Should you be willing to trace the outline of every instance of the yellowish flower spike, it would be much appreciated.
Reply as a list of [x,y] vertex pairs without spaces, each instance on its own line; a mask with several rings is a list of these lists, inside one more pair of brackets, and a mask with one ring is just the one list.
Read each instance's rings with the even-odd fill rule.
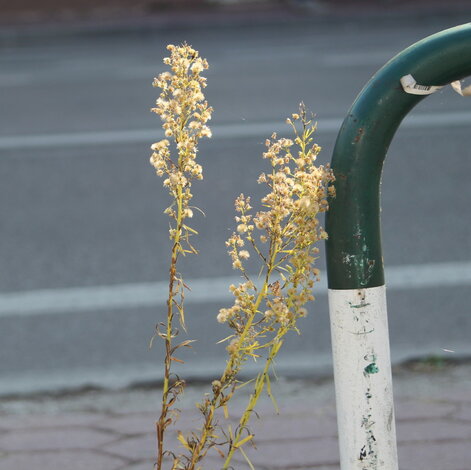
[[[170,57],[164,58],[164,63],[170,66],[171,71],[164,72],[154,79],[153,86],[161,89],[160,95],[151,111],[159,115],[163,123],[166,138],[152,145],[153,152],[150,158],[150,162],[159,176],[165,177],[164,184],[168,189],[173,201],[171,206],[165,211],[177,223],[177,230],[170,229],[170,237],[173,241],[178,237],[187,241],[187,251],[195,251],[188,242],[188,238],[196,232],[190,230],[182,223],[184,219],[192,217],[193,213],[189,204],[192,197],[191,188],[193,179],[199,180],[203,179],[202,166],[196,162],[199,139],[206,137],[211,137],[211,130],[207,124],[210,119],[213,111],[205,99],[203,90],[206,86],[206,78],[200,74],[209,67],[207,60],[200,57],[198,52],[188,45],[184,44],[180,46],[169,45]],[[174,156],[171,151],[172,145],[176,151]],[[182,234],[178,232],[181,224]]]
[[[162,89],[153,111],[160,116],[166,138],[152,144],[150,162],[159,176],[164,178],[163,185],[167,188],[172,199],[171,205],[164,211],[172,220],[169,232],[172,246],[169,274],[169,287],[167,305],[167,322],[159,322],[153,340],[157,335],[165,341],[164,377],[160,418],[156,421],[157,439],[157,457],[156,470],[162,470],[165,455],[170,455],[169,451],[164,450],[164,439],[165,431],[175,418],[176,410],[171,408],[183,390],[185,382],[177,378],[172,380],[171,368],[173,362],[183,362],[174,355],[180,347],[191,347],[190,340],[174,345],[173,341],[177,333],[174,324],[174,315],[178,315],[181,326],[185,328],[184,308],[183,304],[185,287],[182,277],[177,272],[177,263],[179,256],[197,252],[190,242],[190,237],[197,232],[186,224],[186,219],[192,218],[194,207],[190,207],[192,181],[203,179],[202,166],[196,161],[199,139],[211,136],[211,130],[206,123],[211,119],[212,109],[205,100],[203,90],[206,86],[206,79],[200,74],[208,68],[208,63],[190,45],[184,44],[180,46],[168,45],[170,56],[164,59],[164,63],[169,66],[170,70],[162,73],[154,79],[153,86]],[[189,442],[180,434],[179,439],[187,449],[191,450]],[[178,457],[174,457],[173,469],[182,468]]]

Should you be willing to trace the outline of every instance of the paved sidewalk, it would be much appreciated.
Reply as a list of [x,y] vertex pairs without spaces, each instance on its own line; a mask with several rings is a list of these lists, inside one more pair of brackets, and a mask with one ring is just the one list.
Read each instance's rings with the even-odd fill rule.
[[[156,390],[132,390],[115,392],[86,392],[58,397],[39,396],[28,399],[7,399],[0,403],[0,469],[6,470],[152,470],[155,446],[154,421],[159,397]],[[415,370],[400,368],[395,374],[395,395],[400,464],[400,470],[469,470],[471,466],[471,364],[464,364],[447,367]],[[264,401],[260,409],[260,419],[256,419],[251,428],[255,435],[257,450],[249,449],[250,456],[257,470],[333,470],[339,468],[332,380],[326,379],[321,381],[280,380],[274,387],[281,413],[277,416],[268,402]],[[197,413],[190,409],[201,395],[201,387],[189,387],[181,405],[182,410],[191,410],[178,421],[181,430],[189,430],[197,421]],[[206,463],[204,470],[216,470],[220,468],[220,460],[213,456]],[[234,461],[234,470],[249,469],[239,454]],[[234,408],[240,408],[244,400],[241,396],[234,402]]]

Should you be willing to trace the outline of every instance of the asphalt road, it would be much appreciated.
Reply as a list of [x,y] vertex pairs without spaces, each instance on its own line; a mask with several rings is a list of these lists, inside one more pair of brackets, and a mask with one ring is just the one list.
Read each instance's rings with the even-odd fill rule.
[[[200,146],[205,181],[194,185],[195,202],[207,215],[195,217],[200,255],[186,260],[181,270],[194,288],[187,301],[189,337],[199,339],[180,372],[196,378],[211,374],[222,364],[223,348],[215,342],[228,334],[214,319],[218,309],[231,301],[224,285],[235,276],[223,244],[233,228],[232,200],[241,192],[261,196],[256,177],[266,166],[260,157],[265,139],[274,130],[284,130],[284,118],[296,110],[301,99],[318,116],[318,143],[323,147],[320,162],[328,162],[339,125],[359,90],[379,67],[409,44],[461,21],[451,17],[416,21],[360,23],[341,21],[313,27],[305,22],[224,27],[220,25],[104,35],[83,34],[4,42],[0,56],[1,123],[0,130],[0,394],[79,387],[87,384],[118,386],[160,378],[160,347],[147,348],[155,324],[162,317],[169,248],[166,217],[161,213],[169,200],[148,162],[150,144],[160,137],[158,118],[149,112],[158,94],[150,82],[163,68],[161,61],[167,43],[189,42],[209,59],[207,98],[215,110],[212,123],[214,138]],[[382,190],[384,255],[388,273],[391,342],[394,361],[426,354],[463,356],[471,354],[471,238],[469,226],[471,101],[445,89],[421,103],[402,126],[391,146],[385,168]],[[300,337],[291,337],[279,362],[279,372],[305,376],[328,369],[331,360],[326,288],[321,285]]]

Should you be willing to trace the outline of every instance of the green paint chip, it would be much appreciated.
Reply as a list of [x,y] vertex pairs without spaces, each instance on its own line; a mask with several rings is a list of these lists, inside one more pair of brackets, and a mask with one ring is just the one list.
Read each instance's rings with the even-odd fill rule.
[[367,374],[374,374],[379,372],[379,369],[375,362],[372,362],[364,368],[364,372]]

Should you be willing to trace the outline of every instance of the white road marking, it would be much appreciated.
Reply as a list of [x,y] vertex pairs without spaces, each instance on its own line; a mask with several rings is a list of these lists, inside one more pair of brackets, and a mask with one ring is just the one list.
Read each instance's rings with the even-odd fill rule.
[[111,145],[129,143],[149,142],[149,144],[163,137],[162,131],[149,129],[138,130],[122,130],[55,134],[4,136],[0,137],[0,150],[7,150],[37,148],[44,148],[77,146],[102,145],[100,144]]
[[439,263],[416,265],[411,265],[395,266],[386,268],[386,285],[388,289],[398,289],[405,290],[435,287],[467,286],[471,285],[471,262],[446,262]]
[[164,71],[164,67],[159,64],[156,66],[151,66],[139,64],[130,64],[125,68],[120,65],[99,64],[80,61],[76,61],[71,63],[56,63],[48,69],[36,70],[32,73],[28,71],[8,72],[0,73],[0,87],[8,88],[12,88],[47,85],[48,86],[66,83],[80,83],[101,80],[112,81],[121,80],[147,80],[150,85],[155,76]]
[[[48,314],[66,314],[79,312],[164,306],[166,302],[168,286],[167,282],[153,282],[116,285],[28,291],[5,293],[0,294],[0,317],[41,315]],[[387,288],[400,290],[471,285],[471,262],[451,262],[432,264],[394,266],[386,269]],[[186,303],[228,302],[233,298],[228,289],[228,285],[240,283],[242,278],[235,276],[228,277],[189,279],[185,281],[192,289],[186,296]],[[324,272],[317,288],[317,295],[323,295],[327,293],[326,277]]]
[[[164,137],[161,129],[140,129],[130,130],[125,130],[81,132],[75,133],[0,136],[0,150],[17,150],[21,149],[84,146],[144,143],[150,144]],[[283,133],[287,130],[285,122],[280,121],[271,122],[248,122],[218,125],[211,126],[213,133],[213,139],[268,136],[273,132]],[[430,114],[409,115],[404,121],[401,128],[406,129],[420,129],[467,126],[471,125],[471,111],[455,111]],[[321,118],[318,123],[318,133],[337,133],[343,120],[339,118]]]

